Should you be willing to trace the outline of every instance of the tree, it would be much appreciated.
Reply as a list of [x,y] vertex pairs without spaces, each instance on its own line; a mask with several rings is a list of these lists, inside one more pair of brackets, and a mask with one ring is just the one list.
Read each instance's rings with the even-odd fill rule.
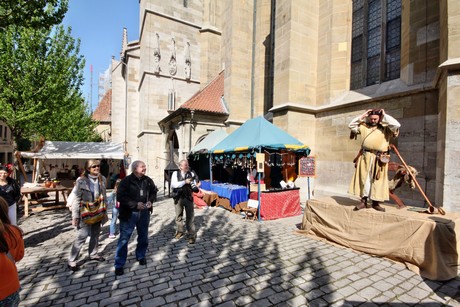
[[48,28],[61,23],[68,9],[68,0],[0,0],[0,29],[4,29],[9,26],[13,25],[37,28]]
[[84,58],[79,53],[80,41],[73,39],[70,33],[70,28],[66,29],[62,26],[58,26],[51,29],[37,29],[14,26],[9,26],[0,36],[0,120],[4,121],[12,131],[13,137],[17,143],[22,139],[38,140],[41,136],[46,139],[60,141],[94,141],[98,139],[94,129],[97,123],[92,120],[86,106],[80,89],[83,81]]

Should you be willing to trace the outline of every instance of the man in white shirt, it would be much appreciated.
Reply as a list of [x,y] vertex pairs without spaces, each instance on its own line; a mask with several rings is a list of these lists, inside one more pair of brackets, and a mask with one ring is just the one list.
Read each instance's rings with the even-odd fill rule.
[[[198,186],[200,185],[197,175],[189,169],[189,165],[187,160],[182,160],[179,164],[180,171],[175,171],[171,177],[171,186],[173,189],[173,195],[175,207],[175,211],[176,231],[175,238],[179,239],[185,235],[186,230],[188,234],[188,244],[194,244],[196,240],[196,234],[194,220],[193,190],[198,190]],[[185,227],[184,226],[184,209],[186,214]]]

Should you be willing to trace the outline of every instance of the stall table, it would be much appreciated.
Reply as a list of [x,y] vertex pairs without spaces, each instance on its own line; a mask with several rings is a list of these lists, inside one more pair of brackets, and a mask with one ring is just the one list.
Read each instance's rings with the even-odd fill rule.
[[202,189],[201,190],[203,194],[203,201],[209,206],[211,206],[218,198],[218,194],[214,192],[209,191]]
[[[302,212],[300,205],[300,188],[293,188],[295,189],[277,190],[271,191],[269,190],[261,192],[260,209],[260,215],[263,220],[269,220],[300,215]],[[258,198],[258,192],[251,192],[250,198],[257,200]]]
[[246,202],[248,199],[248,191],[247,187],[232,184],[224,183],[214,183],[212,184],[208,181],[201,181],[201,188],[205,190],[211,191],[217,193],[219,197],[221,197],[229,199],[230,205],[233,209],[238,204],[242,202]]
[[65,203],[67,200],[67,196],[72,190],[72,188],[63,186],[60,185],[54,188],[53,187],[47,188],[43,185],[40,185],[35,187],[22,187],[21,190],[22,197],[24,204],[24,216],[28,217],[29,213],[29,203],[32,204],[32,202],[35,204],[43,202],[42,200],[36,201],[32,201],[28,199],[32,194],[36,194],[54,192],[55,197],[54,202],[57,207],[59,204],[59,198],[60,200],[59,194],[61,193]]

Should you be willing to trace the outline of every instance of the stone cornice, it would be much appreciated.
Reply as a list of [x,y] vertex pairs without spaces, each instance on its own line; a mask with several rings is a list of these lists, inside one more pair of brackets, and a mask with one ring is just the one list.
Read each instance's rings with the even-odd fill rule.
[[199,31],[200,33],[204,33],[208,32],[219,35],[222,35],[222,32],[218,30],[219,29],[215,27],[210,25],[203,25],[201,29]]
[[154,134],[161,135],[162,133],[162,131],[158,130],[142,130],[137,136],[137,138],[139,138],[147,134]]
[[444,73],[448,71],[455,70],[460,70],[460,58],[453,58],[445,61],[438,66],[435,77],[434,78],[432,84],[433,87],[438,87],[438,85]]
[[225,121],[226,126],[235,125],[236,125],[240,126],[244,124],[245,121],[246,123],[246,120],[229,120]]
[[138,90],[139,92],[142,86],[146,75],[149,75],[162,78],[172,79],[185,82],[190,83],[200,84],[200,81],[198,80],[187,79],[184,77],[173,76],[165,74],[160,73],[156,73],[149,71],[144,71],[141,76],[138,88]]
[[334,100],[329,104],[320,106],[311,106],[294,102],[289,102],[273,107],[268,111],[275,114],[290,111],[314,115],[323,112],[331,111],[369,103],[374,102],[392,99],[399,97],[403,97],[412,95],[416,93],[437,90],[428,83],[424,84],[416,84],[418,85],[399,87],[394,91],[387,90],[382,94],[378,94],[380,85],[374,85],[373,94],[369,94],[367,95],[357,91],[346,91],[338,98]]

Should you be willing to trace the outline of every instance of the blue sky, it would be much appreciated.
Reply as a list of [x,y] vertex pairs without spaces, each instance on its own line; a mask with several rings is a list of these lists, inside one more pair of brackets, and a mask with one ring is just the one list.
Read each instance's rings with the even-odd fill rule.
[[[80,54],[84,56],[86,60],[86,66],[84,72],[84,83],[82,90],[85,100],[90,101],[90,95],[92,98],[93,110],[98,105],[98,82],[99,74],[105,71],[109,65],[113,55],[118,61],[121,48],[123,27],[126,27],[128,31],[128,41],[137,40],[139,37],[139,0],[70,0],[69,9],[64,19],[63,24],[72,28],[72,37],[81,39]],[[90,65],[93,65],[92,90],[92,96],[91,94],[91,80]]]

